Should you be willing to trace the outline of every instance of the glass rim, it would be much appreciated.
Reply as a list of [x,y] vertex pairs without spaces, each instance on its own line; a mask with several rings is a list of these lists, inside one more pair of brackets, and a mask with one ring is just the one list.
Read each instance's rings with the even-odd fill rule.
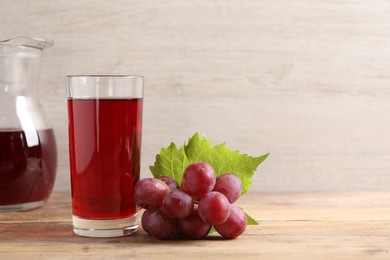
[[144,79],[144,77],[139,75],[120,74],[112,74],[114,75],[106,74],[100,74],[102,75],[96,74],[81,74],[79,75],[66,75],[65,78],[70,78],[68,79],[75,78],[89,78],[93,79],[100,78],[119,78],[136,79]]

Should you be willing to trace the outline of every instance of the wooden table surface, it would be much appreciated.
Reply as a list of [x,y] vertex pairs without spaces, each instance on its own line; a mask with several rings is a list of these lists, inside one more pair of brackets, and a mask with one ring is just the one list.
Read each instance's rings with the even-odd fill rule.
[[261,223],[257,226],[249,226],[243,235],[234,240],[225,240],[214,234],[203,240],[194,241],[186,240],[172,240],[162,241],[152,238],[141,230],[134,236],[115,238],[87,238],[73,235],[71,221],[71,207],[69,194],[55,193],[43,208],[23,213],[0,213],[0,259],[131,259],[135,258],[146,259],[365,259],[369,258],[380,259],[390,259],[390,193],[372,193],[250,193],[243,196],[237,203]]

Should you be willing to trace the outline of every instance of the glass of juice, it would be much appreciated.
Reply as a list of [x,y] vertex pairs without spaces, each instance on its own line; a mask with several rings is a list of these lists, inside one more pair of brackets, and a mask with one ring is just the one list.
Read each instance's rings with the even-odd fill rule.
[[127,75],[76,75],[66,77],[68,117],[70,167],[73,219],[73,229],[74,233],[81,236],[100,237],[110,237],[130,235],[137,230],[137,207],[133,198],[133,188],[140,176],[140,161],[143,95],[143,77]]

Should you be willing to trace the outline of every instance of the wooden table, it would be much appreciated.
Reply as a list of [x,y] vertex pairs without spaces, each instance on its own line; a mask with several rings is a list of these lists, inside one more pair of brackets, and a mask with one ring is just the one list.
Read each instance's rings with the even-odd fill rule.
[[208,239],[196,241],[184,240],[174,240],[162,241],[152,238],[141,230],[135,236],[116,238],[86,238],[73,235],[71,221],[71,207],[69,194],[53,194],[48,203],[41,209],[20,213],[0,213],[0,259],[22,259],[26,260],[37,259],[130,259],[134,258],[147,259],[365,259],[369,258],[382,259],[390,259],[390,193],[250,193],[243,196],[238,204],[262,223],[257,226],[249,226],[243,235],[234,240],[222,240],[217,234],[209,236]]

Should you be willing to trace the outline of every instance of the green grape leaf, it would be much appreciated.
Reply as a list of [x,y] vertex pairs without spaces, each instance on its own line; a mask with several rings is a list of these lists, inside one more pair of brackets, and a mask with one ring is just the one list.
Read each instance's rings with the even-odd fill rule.
[[258,166],[267,158],[269,154],[267,154],[257,157],[253,157],[227,148],[225,142],[214,147],[213,147],[210,141],[203,135],[196,133],[193,137],[189,139],[188,143],[184,147],[186,155],[190,163],[202,161],[206,162],[212,166],[217,176],[218,176],[224,173],[232,173],[241,179],[243,189],[242,193],[247,193],[252,182],[251,180]]
[[166,176],[170,177],[176,180],[179,184],[181,183],[184,171],[189,164],[187,157],[184,151],[184,147],[178,148],[173,142],[166,148],[162,148],[159,154],[157,154],[154,165],[149,167],[151,171],[155,178]]
[[244,211],[246,216],[247,221],[247,225],[259,225],[259,222],[253,218],[247,213]]

